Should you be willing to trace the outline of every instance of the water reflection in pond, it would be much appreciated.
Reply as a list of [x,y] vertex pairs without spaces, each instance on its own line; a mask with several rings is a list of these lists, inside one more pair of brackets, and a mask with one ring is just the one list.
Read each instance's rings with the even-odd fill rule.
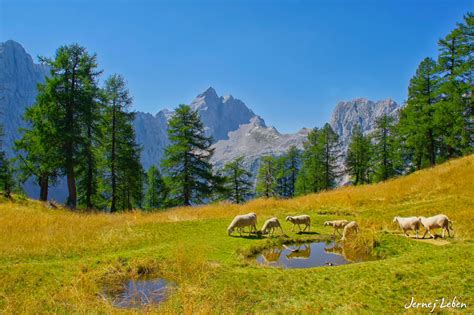
[[361,261],[366,259],[363,257],[347,257],[343,247],[332,241],[327,242],[323,241],[304,244],[286,245],[270,248],[263,251],[256,259],[258,263],[271,266],[287,268],[308,268],[322,266],[334,266],[347,264],[353,261]]
[[150,280],[128,280],[123,285],[123,289],[111,295],[112,303],[115,307],[126,308],[141,308],[151,305],[158,304],[166,300],[169,295],[169,291],[173,284],[163,279],[154,279]]

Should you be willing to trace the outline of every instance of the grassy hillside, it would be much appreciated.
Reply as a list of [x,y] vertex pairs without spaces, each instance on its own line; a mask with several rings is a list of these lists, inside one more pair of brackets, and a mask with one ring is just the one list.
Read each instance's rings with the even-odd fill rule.
[[[166,303],[150,311],[217,313],[292,312],[307,313],[314,312],[401,313],[412,297],[425,301],[456,296],[468,306],[467,312],[474,312],[474,241],[474,155],[377,185],[342,188],[334,191],[287,200],[256,200],[241,206],[220,204],[191,208],[180,208],[158,213],[89,214],[49,209],[39,202],[28,200],[0,201],[0,309],[7,313],[72,312],[119,312],[103,296],[105,286],[120,285],[122,280],[141,275],[167,278],[177,283],[176,291]],[[260,266],[245,257],[257,250],[283,240],[228,237],[225,229],[235,214],[257,212],[260,226],[269,216],[277,216],[283,221],[286,215],[304,213],[311,215],[316,234],[298,235],[290,231],[291,226],[285,222],[283,226],[290,239],[325,238],[333,231],[321,225],[328,219],[345,218],[358,221],[362,230],[359,236],[347,244],[348,249],[367,251],[384,259],[333,267],[285,270]],[[446,242],[417,241],[403,237],[392,222],[393,216],[429,215],[444,213],[453,220],[456,234]]]

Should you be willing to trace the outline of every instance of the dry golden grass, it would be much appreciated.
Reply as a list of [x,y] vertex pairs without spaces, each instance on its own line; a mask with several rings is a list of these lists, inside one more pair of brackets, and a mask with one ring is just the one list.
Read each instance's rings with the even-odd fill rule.
[[[8,313],[68,312],[91,313],[108,313],[116,311],[102,296],[104,284],[146,273],[164,277],[180,284],[173,296],[159,310],[172,313],[227,313],[252,311],[271,312],[273,303],[280,303],[284,312],[318,312],[327,309],[334,311],[349,312],[366,307],[370,310],[387,311],[380,303],[373,302],[368,294],[381,294],[377,289],[361,287],[355,291],[351,302],[346,298],[339,301],[336,292],[344,289],[340,284],[324,280],[328,275],[340,277],[354,273],[369,281],[374,281],[373,272],[383,279],[385,270],[403,268],[399,263],[387,261],[376,265],[349,266],[334,275],[331,270],[309,272],[313,282],[327,286],[327,296],[314,290],[312,303],[306,302],[305,297],[309,293],[300,288],[298,272],[291,273],[294,283],[282,271],[256,267],[238,259],[238,249],[264,245],[263,241],[226,237],[225,228],[230,218],[239,213],[257,212],[260,225],[263,219],[272,216],[283,217],[290,214],[307,213],[313,217],[313,229],[330,234],[330,229],[322,227],[321,223],[327,219],[344,217],[358,221],[363,232],[353,244],[353,249],[370,248],[381,238],[383,242],[382,249],[389,253],[410,250],[414,245],[425,251],[433,251],[428,243],[383,236],[385,232],[396,232],[397,228],[392,222],[393,216],[427,216],[444,212],[453,221],[456,233],[447,246],[436,246],[439,255],[451,254],[458,255],[469,248],[474,235],[473,217],[474,205],[474,154],[400,178],[378,184],[355,187],[346,187],[327,192],[300,197],[289,200],[259,199],[240,205],[221,203],[191,208],[187,207],[152,213],[138,211],[114,214],[73,212],[65,209],[49,209],[40,202],[28,200],[0,201],[0,309]],[[454,283],[446,282],[447,286],[465,293],[472,289],[463,278]],[[426,275],[414,279],[412,285],[416,286],[426,281]],[[439,266],[427,263],[417,267],[438,270]],[[400,303],[402,293],[396,293],[391,303]],[[409,262],[420,256],[404,256],[398,259]],[[394,286],[388,278],[384,284],[386,289],[393,290]],[[295,297],[293,302],[284,300],[282,294]],[[258,282],[241,277],[250,273]],[[395,288],[401,292],[406,292],[401,282]],[[412,273],[403,269],[396,272],[403,275]],[[466,255],[463,261],[470,263],[472,257]],[[457,277],[464,271],[460,269],[452,277]]]

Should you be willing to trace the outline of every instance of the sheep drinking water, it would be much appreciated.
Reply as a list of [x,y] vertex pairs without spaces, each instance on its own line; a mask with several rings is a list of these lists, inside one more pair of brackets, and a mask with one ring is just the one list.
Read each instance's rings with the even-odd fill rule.
[[257,231],[256,225],[257,223],[257,216],[254,212],[242,215],[237,215],[233,220],[227,229],[228,235],[231,235],[236,228],[240,235],[241,236],[242,234],[242,230],[249,225],[250,229],[249,235],[252,231]]
[[334,228],[333,235],[335,235],[336,231],[337,231],[340,236],[340,232],[339,230],[344,228],[349,222],[350,221],[344,220],[335,220],[333,221],[328,221],[324,222],[324,226],[331,226]]
[[283,230],[279,221],[276,217],[272,217],[274,218],[271,218],[266,221],[265,222],[261,230],[262,234],[268,234],[273,235],[274,232],[276,228],[279,228],[280,229],[282,234],[284,234]]
[[342,241],[346,240],[346,236],[350,233],[353,232],[357,233],[359,232],[359,228],[358,224],[354,221],[351,221],[351,222],[345,225],[343,232],[343,237],[342,235],[341,241]]

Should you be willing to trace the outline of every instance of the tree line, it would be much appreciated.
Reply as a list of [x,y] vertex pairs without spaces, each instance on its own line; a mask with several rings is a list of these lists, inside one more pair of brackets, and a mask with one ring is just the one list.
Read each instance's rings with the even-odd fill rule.
[[285,198],[332,189],[337,186],[344,174],[348,174],[351,183],[356,185],[382,181],[473,152],[473,86],[472,82],[473,56],[473,15],[468,13],[452,32],[439,41],[439,55],[437,61],[427,58],[422,61],[410,82],[407,103],[396,116],[382,116],[376,122],[375,132],[367,136],[358,125],[353,130],[347,152],[341,152],[340,139],[329,124],[311,130],[301,150],[294,146],[281,156],[265,156],[260,159],[255,184],[242,156],[217,170],[209,163],[213,153],[212,139],[206,135],[198,112],[185,105],[180,105],[169,120],[168,136],[170,141],[160,165],[154,165],[145,173],[140,161],[141,148],[136,141],[133,127],[134,113],[130,111],[133,101],[124,78],[116,74],[112,75],[101,84],[96,56],[77,44],[60,47],[53,58],[40,57],[40,61],[49,67],[50,73],[44,84],[39,84],[36,102],[26,110],[24,118],[28,126],[14,146],[18,156],[12,161],[7,159],[3,150],[0,150],[0,185],[6,196],[15,188],[15,173],[23,182],[32,177],[40,187],[40,200],[48,200],[48,188],[65,178],[68,191],[67,205],[72,208],[103,209],[112,212],[136,208],[153,209],[200,204],[224,199],[236,203],[241,203],[255,196]]

